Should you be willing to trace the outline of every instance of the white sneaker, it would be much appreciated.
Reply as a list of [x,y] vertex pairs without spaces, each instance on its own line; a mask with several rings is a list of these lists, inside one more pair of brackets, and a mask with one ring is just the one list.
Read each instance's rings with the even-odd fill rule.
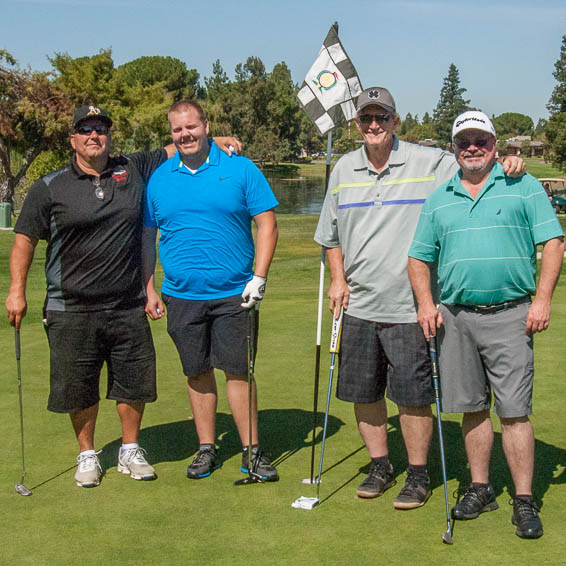
[[94,487],[99,485],[102,474],[102,470],[97,455],[101,452],[95,452],[97,453],[85,455],[80,453],[77,459],[78,469],[74,476],[77,486],[86,487]]
[[151,480],[157,477],[154,469],[147,461],[145,457],[146,452],[141,446],[124,450],[120,449],[119,453],[117,469],[119,473],[129,474],[131,478],[138,480]]

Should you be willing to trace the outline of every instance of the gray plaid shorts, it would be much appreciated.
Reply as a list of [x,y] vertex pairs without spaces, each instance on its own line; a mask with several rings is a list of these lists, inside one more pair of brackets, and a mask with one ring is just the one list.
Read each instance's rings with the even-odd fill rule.
[[434,403],[435,399],[432,383],[430,362],[424,335],[418,323],[387,323],[368,321],[345,314],[343,323],[337,394],[338,399],[358,403],[373,403],[383,398],[386,390],[388,398],[398,405],[409,407],[423,407]]

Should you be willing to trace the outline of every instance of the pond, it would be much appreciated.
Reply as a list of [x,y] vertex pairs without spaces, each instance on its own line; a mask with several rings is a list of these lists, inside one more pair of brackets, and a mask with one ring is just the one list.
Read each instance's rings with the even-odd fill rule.
[[294,175],[288,171],[282,172],[272,170],[264,172],[276,197],[280,204],[276,209],[276,214],[312,214],[319,215],[324,198],[324,191],[325,177],[302,177]]

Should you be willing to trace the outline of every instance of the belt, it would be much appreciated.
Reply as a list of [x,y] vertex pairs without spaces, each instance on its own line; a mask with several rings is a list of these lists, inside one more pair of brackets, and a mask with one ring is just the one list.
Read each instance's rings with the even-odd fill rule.
[[483,314],[492,314],[506,310],[514,307],[520,304],[531,301],[529,295],[522,297],[509,301],[493,305],[465,305],[459,304],[453,305],[467,311]]

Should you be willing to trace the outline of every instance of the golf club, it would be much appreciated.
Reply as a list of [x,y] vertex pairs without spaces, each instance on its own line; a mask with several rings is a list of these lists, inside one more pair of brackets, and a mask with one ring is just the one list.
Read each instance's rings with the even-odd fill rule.
[[316,498],[301,497],[292,504],[293,507],[304,509],[311,509],[320,504],[320,487],[324,454],[325,444],[332,387],[333,377],[336,361],[336,357],[339,352],[342,326],[343,310],[341,307],[338,317],[336,317],[336,308],[334,312],[330,345],[331,360],[329,374],[329,381],[324,421],[322,437],[321,450],[318,475],[316,482],[317,486]]
[[[254,470],[252,450],[253,441],[252,430],[253,408],[252,404],[253,400],[253,395],[254,367],[257,348],[257,339],[259,320],[259,303],[255,303],[249,310],[248,319],[248,333],[247,337],[248,359],[248,385],[249,433],[248,456],[248,477],[235,481],[233,485],[247,485],[255,483],[263,483],[263,478]],[[259,462],[259,453],[255,461]]]
[[24,436],[23,413],[22,391],[21,376],[20,349],[20,329],[15,327],[15,347],[17,371],[17,376],[19,400],[20,429],[21,443],[22,467],[22,474],[21,481],[15,485],[15,489],[21,496],[30,496],[33,492],[23,484],[26,473],[25,459],[24,446]]
[[439,379],[438,362],[436,340],[435,336],[430,335],[429,340],[429,353],[431,362],[432,370],[433,385],[435,392],[435,399],[437,412],[437,416],[439,439],[443,477],[446,510],[447,530],[442,535],[442,539],[444,543],[452,545],[453,544],[448,495],[446,467],[442,428],[441,411],[439,392]]

